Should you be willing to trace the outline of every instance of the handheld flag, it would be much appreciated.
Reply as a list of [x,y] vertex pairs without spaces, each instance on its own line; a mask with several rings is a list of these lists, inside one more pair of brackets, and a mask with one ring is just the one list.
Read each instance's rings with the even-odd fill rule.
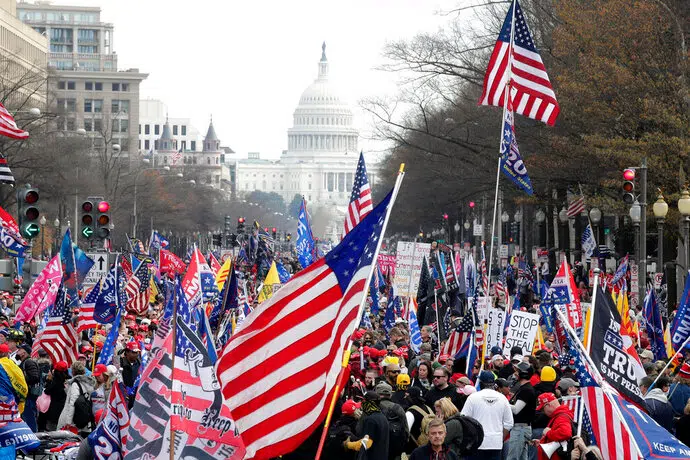
[[656,360],[664,360],[667,358],[666,349],[664,343],[664,332],[661,314],[654,289],[650,289],[645,299],[644,306],[645,327],[652,351]]
[[[515,0],[508,11],[490,59],[484,79],[483,92],[479,101],[479,105],[504,106],[506,88],[510,89],[509,99],[514,102],[517,113],[532,119],[539,120],[553,126],[559,113],[560,109],[540,55],[533,41],[519,2]],[[512,31],[513,8],[516,25]]]
[[23,140],[29,138],[29,133],[19,128],[18,127],[13,117],[0,102],[0,135],[8,137],[12,139]]
[[592,227],[589,223],[585,228],[582,235],[581,242],[583,251],[586,255],[586,257],[591,258],[594,254],[597,247],[597,244],[593,235]]
[[500,148],[501,160],[501,169],[505,176],[509,178],[512,182],[524,191],[529,195],[533,195],[533,188],[525,165],[522,159],[519,151],[515,133],[513,118],[513,108],[511,102],[508,100],[508,107],[505,111],[503,126],[503,135]]
[[92,449],[94,458],[98,460],[108,460],[112,458],[121,458],[122,448],[126,440],[125,435],[130,423],[127,405],[127,401],[123,393],[120,382],[115,382],[112,386],[108,398],[108,402],[105,408],[101,421],[96,428],[88,437],[88,442]]
[[275,261],[273,261],[264,281],[263,286],[259,294],[258,298],[258,302],[261,303],[269,299],[281,288],[282,284],[279,277]]
[[344,226],[344,235],[350,232],[373,208],[373,203],[363,153],[360,153],[359,159],[354,179],[351,195]]
[[680,351],[680,348],[690,335],[690,274],[686,278],[685,284],[682,296],[670,329],[672,350]]
[[15,321],[26,322],[31,321],[35,315],[43,312],[46,308],[54,303],[62,277],[62,269],[60,255],[56,254],[41,272],[38,277],[31,286],[24,298],[15,316]]
[[168,249],[170,245],[169,241],[162,235],[158,231],[153,231],[150,243],[150,248],[159,249]]
[[300,264],[303,268],[307,268],[316,259],[315,244],[306,208],[306,202],[303,197],[297,220],[298,225],[297,230],[297,235],[296,250]]
[[172,275],[179,274],[184,274],[186,267],[185,263],[179,257],[173,253],[164,249],[160,249],[160,274],[171,273]]

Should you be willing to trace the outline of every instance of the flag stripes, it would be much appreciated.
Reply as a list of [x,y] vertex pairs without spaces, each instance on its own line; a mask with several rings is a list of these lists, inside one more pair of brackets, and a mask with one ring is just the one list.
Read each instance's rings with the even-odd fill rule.
[[15,139],[21,140],[29,138],[29,133],[17,127],[17,124],[12,116],[0,102],[0,135]]
[[353,186],[344,227],[344,234],[348,233],[373,209],[371,192],[368,180],[364,158],[361,152],[355,174]]

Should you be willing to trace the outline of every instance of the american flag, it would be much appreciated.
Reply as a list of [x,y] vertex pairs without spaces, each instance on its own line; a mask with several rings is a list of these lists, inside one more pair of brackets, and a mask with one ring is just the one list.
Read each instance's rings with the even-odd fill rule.
[[574,218],[582,214],[585,210],[585,201],[583,195],[578,196],[568,193],[569,198],[568,201],[569,201],[567,209],[567,218]]
[[0,183],[14,184],[15,180],[4,155],[0,154]]
[[513,6],[509,9],[491,56],[485,76],[483,93],[480,99],[480,105],[503,106],[505,102],[505,89],[509,79],[510,95],[515,107],[515,112],[530,118],[542,121],[550,125],[554,125],[560,109],[540,55],[533,41],[519,3],[515,0],[515,27],[513,37],[513,44],[511,48],[511,25],[513,13]]
[[[619,460],[638,459],[638,453],[634,441],[617,412],[613,399],[615,391],[608,384],[603,383],[604,389],[600,384],[584,362],[584,358],[578,348],[575,347],[569,333],[568,338],[571,342],[571,354],[574,358],[577,377],[580,383],[580,388],[584,407],[589,418],[592,433],[597,445],[600,449],[605,460]],[[600,381],[602,376],[598,376]]]
[[273,297],[260,305],[236,330],[220,354],[217,369],[223,392],[247,447],[247,458],[272,458],[290,452],[304,441],[324,419],[341,366],[341,357],[351,335],[361,318],[360,306],[367,289],[369,275],[378,252],[378,243],[384,232],[384,222],[392,198],[390,193],[379,205],[345,236],[337,247],[290,279]]
[[29,133],[17,127],[17,124],[12,116],[0,102],[0,135],[2,135],[13,139],[17,139],[21,140],[29,138]]
[[40,338],[40,345],[47,353],[53,363],[61,361],[66,361],[69,365],[76,360],[77,352],[78,334],[71,321],[72,315],[67,303],[65,289],[60,289],[57,296],[55,303],[50,311],[48,320],[45,328]]
[[100,324],[94,320],[94,316],[95,304],[101,289],[101,280],[99,280],[93,288],[89,291],[79,309],[78,318],[78,327],[77,332],[81,332],[88,329],[98,328]]
[[371,192],[367,176],[365,161],[362,152],[360,156],[358,163],[347,213],[344,226],[344,235],[348,234],[373,208]]
[[179,150],[179,151],[171,153],[170,158],[171,156],[171,164],[173,165],[177,165],[180,161],[182,157],[182,149]]
[[150,275],[147,264],[141,263],[129,280],[125,286],[125,292],[127,296],[127,301],[126,305],[128,310],[141,314],[147,311],[149,305],[150,287]]
[[487,271],[487,266],[485,254],[485,249],[483,244],[482,247],[482,259],[480,263],[481,281],[482,288],[484,296],[489,296],[489,279]]
[[474,327],[474,320],[472,312],[467,312],[462,318],[458,326],[452,331],[443,348],[440,354],[445,354],[456,359],[467,355],[470,346],[472,334]]
[[120,265],[122,269],[124,275],[124,279],[127,280],[131,277],[133,273],[132,268],[131,262],[129,261],[128,257],[121,257],[119,259],[120,261]]
[[570,396],[564,396],[561,401],[565,405],[571,410],[574,415],[574,420],[577,420],[578,418],[580,404],[579,403],[580,399],[580,395],[572,395]]

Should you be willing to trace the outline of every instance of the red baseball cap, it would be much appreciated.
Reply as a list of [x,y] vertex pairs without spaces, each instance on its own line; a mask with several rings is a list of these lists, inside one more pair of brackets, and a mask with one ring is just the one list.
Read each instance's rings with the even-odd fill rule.
[[55,364],[54,368],[56,371],[60,371],[65,372],[68,370],[68,365],[66,361],[60,361]]
[[135,352],[139,352],[141,351],[139,345],[136,341],[131,341],[127,343],[126,348],[129,351]]
[[556,396],[552,393],[544,393],[540,395],[539,396],[537,400],[537,406],[536,410],[540,410],[547,404],[555,400],[557,400]]
[[342,410],[341,410],[343,415],[353,415],[356,409],[358,409],[361,407],[361,403],[358,403],[351,399],[349,399],[343,403]]
[[107,373],[107,366],[104,364],[97,364],[93,372],[93,376],[96,377],[97,377],[105,373]]
[[4,344],[0,344],[0,353],[9,353],[9,347],[7,343],[2,343]]
[[82,353],[91,352],[93,351],[93,348],[89,345],[84,345],[83,347],[82,345],[81,351]]
[[442,364],[444,364],[450,357],[450,356],[446,354],[442,354],[438,357],[437,361]]

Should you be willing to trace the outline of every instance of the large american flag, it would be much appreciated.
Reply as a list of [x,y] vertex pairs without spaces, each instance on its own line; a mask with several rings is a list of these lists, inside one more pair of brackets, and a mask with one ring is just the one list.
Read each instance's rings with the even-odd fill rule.
[[26,139],[29,137],[29,133],[17,127],[17,124],[12,116],[0,102],[0,135],[2,135],[14,139]]
[[570,193],[568,193],[568,197],[567,218],[574,218],[582,214],[585,210],[585,201],[583,195],[578,196]]
[[615,390],[604,382],[600,385],[586,364],[577,346],[573,346],[572,339],[568,333],[568,337],[571,341],[571,354],[574,359],[577,378],[580,383],[580,389],[584,407],[588,416],[594,440],[600,449],[605,460],[619,460],[638,459],[638,452],[633,438],[625,426],[615,405]]
[[373,208],[371,192],[368,180],[366,168],[363,153],[360,153],[357,169],[355,174],[353,186],[344,226],[344,235],[348,234]]
[[150,287],[150,276],[147,264],[142,262],[130,278],[125,286],[125,290],[127,297],[127,310],[141,314],[147,311],[149,305]]
[[[508,12],[491,56],[484,80],[484,87],[479,105],[504,106],[506,85],[510,79],[510,94],[515,108],[515,112],[527,117],[545,122],[549,125],[554,125],[560,109],[540,55],[533,41],[519,3],[515,0]],[[513,37],[513,45],[511,48],[511,25],[513,12],[515,6],[515,27]],[[510,57],[512,47],[512,60]]]
[[94,320],[94,313],[96,300],[97,300],[101,290],[101,280],[99,280],[93,288],[89,291],[79,309],[78,316],[78,327],[77,332],[81,332],[88,329],[98,328],[100,324]]
[[469,312],[464,315],[459,324],[450,334],[440,354],[445,354],[456,359],[467,355],[471,343],[472,333],[475,327],[474,318],[472,312]]
[[223,392],[247,448],[247,458],[274,458],[291,451],[303,442],[324,419],[341,366],[341,358],[350,336],[361,319],[360,305],[368,287],[369,275],[378,252],[378,243],[384,232],[384,223],[391,198],[390,194],[346,235],[337,247],[289,280],[276,294],[253,311],[236,330],[220,354],[217,369]]
[[69,365],[76,360],[77,354],[78,333],[71,321],[72,317],[71,311],[67,304],[65,289],[61,288],[58,293],[55,303],[50,311],[48,320],[44,330],[40,337],[40,345],[47,353],[53,363],[61,361],[66,361]]

